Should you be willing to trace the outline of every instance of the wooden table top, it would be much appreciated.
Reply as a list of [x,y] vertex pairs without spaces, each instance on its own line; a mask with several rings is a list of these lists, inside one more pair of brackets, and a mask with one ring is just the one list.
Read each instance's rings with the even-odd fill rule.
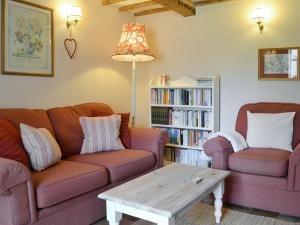
[[[102,193],[98,197],[102,199],[108,200],[128,206],[165,216],[171,217],[175,215],[183,209],[198,200],[204,198],[217,187],[218,183],[228,176],[231,173],[227,171],[218,170],[207,168],[202,168],[174,163],[128,182]],[[192,181],[197,177],[201,177],[204,179],[199,183],[197,184]]]

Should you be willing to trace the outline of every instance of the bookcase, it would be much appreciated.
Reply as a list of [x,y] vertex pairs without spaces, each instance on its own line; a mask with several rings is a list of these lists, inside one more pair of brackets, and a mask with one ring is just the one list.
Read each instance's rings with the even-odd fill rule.
[[205,155],[203,151],[203,144],[209,137],[212,133],[219,130],[219,76],[201,76],[196,79],[185,76],[176,80],[168,80],[165,85],[161,85],[161,76],[156,76],[151,79],[150,84],[150,127],[163,129],[167,131],[169,136],[165,151],[165,164],[176,162],[193,165],[206,167],[210,167],[210,158]]

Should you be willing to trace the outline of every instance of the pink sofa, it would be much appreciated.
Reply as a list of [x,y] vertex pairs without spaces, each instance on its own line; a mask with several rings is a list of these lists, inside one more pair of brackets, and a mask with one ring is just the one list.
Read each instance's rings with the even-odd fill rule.
[[162,166],[163,160],[163,148],[166,142],[166,134],[157,129],[137,128],[130,129],[131,139],[131,149],[83,155],[79,155],[83,139],[83,135],[79,120],[79,116],[92,116],[93,112],[97,112],[109,114],[114,113],[108,105],[99,103],[90,103],[71,107],[57,108],[47,110],[15,109],[0,109],[0,116],[9,119],[15,126],[19,127],[20,122],[36,127],[45,127],[55,136],[62,150],[63,158],[58,164],[41,172],[33,172],[19,162],[0,157],[0,225],[86,225],[90,224],[105,216],[105,202],[97,198],[97,194]]
[[227,202],[247,207],[263,209],[293,216],[300,216],[300,105],[296,104],[272,103],[258,103],[244,105],[239,111],[236,123],[236,130],[245,137],[247,136],[247,116],[246,111],[257,113],[268,113],[295,112],[293,140],[292,145],[294,150],[292,153],[284,150],[249,148],[234,154],[231,144],[225,139],[221,137],[214,138],[208,141],[204,145],[204,150],[207,155],[212,156],[212,167],[217,169],[230,170],[232,175],[226,180],[226,184],[224,200]]

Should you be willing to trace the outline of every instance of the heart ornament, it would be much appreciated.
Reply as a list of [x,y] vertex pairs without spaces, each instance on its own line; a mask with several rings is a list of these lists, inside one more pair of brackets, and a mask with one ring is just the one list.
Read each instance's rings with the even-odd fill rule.
[[64,44],[68,54],[71,59],[73,58],[76,52],[77,48],[77,43],[75,39],[65,39]]

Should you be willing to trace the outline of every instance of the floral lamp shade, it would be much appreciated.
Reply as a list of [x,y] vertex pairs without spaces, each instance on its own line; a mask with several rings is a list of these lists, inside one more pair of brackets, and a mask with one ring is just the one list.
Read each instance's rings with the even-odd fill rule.
[[115,50],[114,55],[111,57],[115,60],[124,61],[149,61],[153,59],[154,59],[154,57],[149,48],[146,40],[145,33],[145,28],[143,24],[128,23],[123,25],[121,37],[117,47]]

